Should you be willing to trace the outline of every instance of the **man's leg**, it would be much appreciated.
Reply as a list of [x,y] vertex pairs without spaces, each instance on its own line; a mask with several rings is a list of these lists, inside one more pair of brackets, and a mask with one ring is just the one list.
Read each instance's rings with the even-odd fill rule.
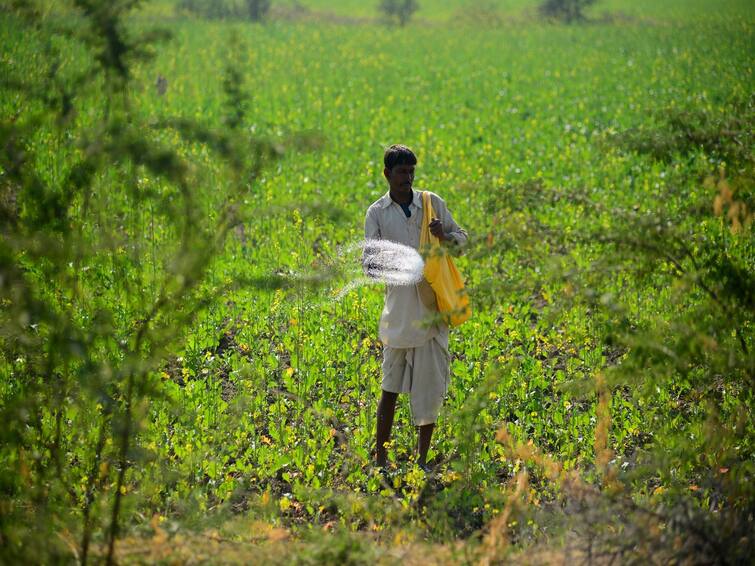
[[398,394],[383,390],[381,398],[378,404],[377,412],[376,441],[376,462],[378,466],[385,467],[387,459],[387,453],[385,445],[389,441],[395,412],[395,407]]
[[427,455],[435,425],[435,422],[430,424],[424,425],[418,427],[418,465],[422,467],[426,466],[426,461]]

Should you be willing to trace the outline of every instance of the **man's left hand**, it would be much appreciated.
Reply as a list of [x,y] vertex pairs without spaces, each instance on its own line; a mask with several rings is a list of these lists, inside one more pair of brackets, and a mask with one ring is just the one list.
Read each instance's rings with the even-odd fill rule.
[[432,235],[436,237],[442,241],[446,239],[443,228],[443,224],[441,220],[437,218],[433,218],[429,225],[429,228]]

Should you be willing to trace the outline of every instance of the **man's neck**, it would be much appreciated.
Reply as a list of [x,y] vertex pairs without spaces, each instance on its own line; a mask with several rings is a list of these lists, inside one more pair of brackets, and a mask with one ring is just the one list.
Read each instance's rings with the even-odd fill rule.
[[410,204],[413,200],[414,194],[413,190],[407,195],[397,195],[390,191],[389,190],[389,194],[392,200],[397,203],[401,205],[406,205]]

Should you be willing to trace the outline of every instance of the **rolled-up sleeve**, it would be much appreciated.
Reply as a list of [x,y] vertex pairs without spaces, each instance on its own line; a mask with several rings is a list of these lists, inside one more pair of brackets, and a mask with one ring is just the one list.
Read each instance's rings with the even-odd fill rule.
[[433,208],[443,224],[444,235],[449,239],[453,240],[454,243],[459,246],[463,246],[467,243],[468,235],[466,231],[456,223],[451,213],[448,209],[445,202],[442,198],[437,197],[438,201],[437,203],[433,202]]

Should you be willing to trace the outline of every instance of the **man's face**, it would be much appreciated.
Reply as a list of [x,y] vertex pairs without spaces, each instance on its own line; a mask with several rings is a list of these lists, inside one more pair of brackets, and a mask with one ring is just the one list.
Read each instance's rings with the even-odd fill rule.
[[390,192],[398,196],[407,195],[411,194],[415,171],[415,165],[405,164],[399,164],[390,169],[384,168],[384,175],[388,182],[390,187]]

